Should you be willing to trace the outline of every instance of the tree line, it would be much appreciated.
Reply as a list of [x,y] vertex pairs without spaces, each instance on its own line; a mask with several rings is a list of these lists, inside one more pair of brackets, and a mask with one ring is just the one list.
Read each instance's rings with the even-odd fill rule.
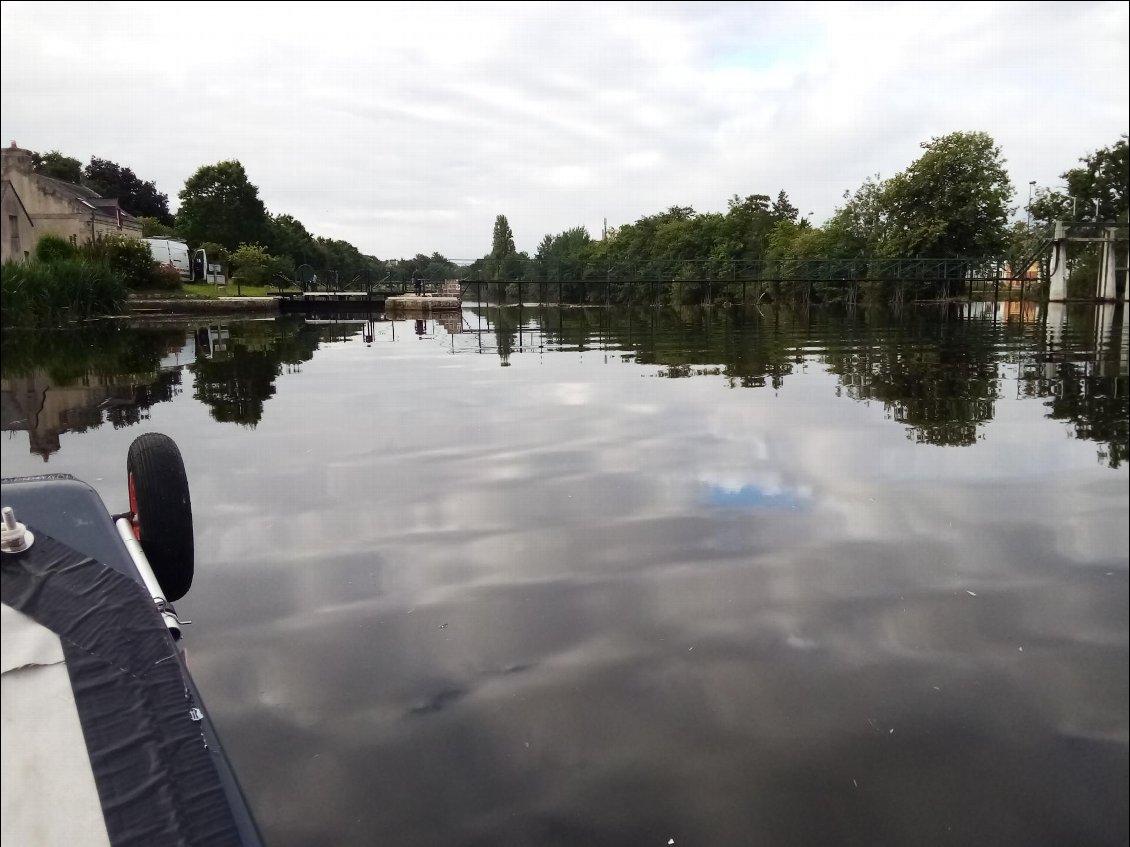
[[[854,262],[895,257],[939,259],[974,258],[1005,260],[1015,268],[1030,260],[1046,225],[1054,220],[1127,221],[1127,137],[1080,158],[1081,166],[1065,170],[1062,189],[1038,188],[1020,220],[1012,220],[1014,191],[999,147],[987,133],[958,131],[921,143],[922,154],[904,170],[886,178],[876,174],[845,195],[829,219],[819,226],[800,214],[787,193],[732,195],[725,212],[696,212],[691,206],[674,206],[607,231],[597,240],[581,225],[543,236],[533,256],[517,249],[507,216],[496,216],[490,252],[467,266],[456,265],[438,252],[389,261],[364,254],[348,241],[313,235],[294,215],[269,213],[240,161],[232,160],[200,167],[185,183],[176,215],[169,213],[167,196],[123,166],[93,156],[87,166],[56,151],[34,157],[38,169],[47,175],[85,184],[106,196],[117,197],[124,209],[142,218],[145,235],[175,235],[221,259],[228,259],[254,281],[301,278],[303,274],[336,272],[338,281],[460,278],[487,281],[501,294],[517,283],[603,278],[608,281],[647,273],[666,280],[663,300],[690,304],[704,298],[702,279],[724,280],[742,262],[797,263],[812,259]],[[585,297],[583,290],[566,293],[566,297]],[[1078,265],[1090,261],[1085,253],[1074,260]]]
[[[736,294],[724,282],[742,263],[775,263],[780,268],[801,268],[805,260],[841,260],[846,273],[869,261],[897,258],[950,260],[981,259],[1007,263],[1019,273],[1046,235],[1046,225],[1056,220],[1127,222],[1127,137],[1081,158],[1082,166],[1064,171],[1065,189],[1038,190],[1025,219],[1009,220],[1018,209],[1009,204],[1014,193],[999,146],[984,132],[956,132],[921,143],[923,153],[907,169],[887,178],[869,177],[853,192],[848,190],[830,218],[819,227],[801,215],[783,188],[774,199],[765,194],[730,197],[726,213],[699,213],[690,207],[676,206],[611,230],[597,241],[582,226],[543,236],[534,255],[515,250],[510,223],[502,214],[495,221],[491,252],[470,265],[468,276],[493,283],[493,292],[510,295],[517,282],[604,280],[614,299],[627,297],[627,286],[613,281],[630,277],[667,279],[663,299],[678,303],[696,303],[704,297],[704,279],[719,281],[713,293],[724,298]],[[565,284],[565,299],[607,297],[609,290]],[[1073,260],[1080,265],[1089,260],[1086,253]]]
[[167,194],[158,191],[154,182],[140,179],[130,168],[93,156],[88,165],[54,150],[44,154],[32,153],[35,170],[43,175],[86,186],[105,197],[117,198],[123,209],[141,219],[144,237],[169,236],[184,239],[193,250],[204,247],[211,261],[227,262],[251,284],[298,280],[331,272],[341,284],[357,279],[376,282],[385,279],[405,281],[417,276],[429,279],[458,277],[459,267],[439,253],[385,261],[363,253],[349,241],[312,235],[298,218],[286,213],[270,214],[241,162],[233,159],[199,167],[178,194],[181,203],[175,215],[169,211]]

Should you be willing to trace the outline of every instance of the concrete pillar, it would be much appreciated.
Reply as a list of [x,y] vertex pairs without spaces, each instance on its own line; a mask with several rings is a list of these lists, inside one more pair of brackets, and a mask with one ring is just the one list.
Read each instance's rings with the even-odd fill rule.
[[1097,285],[1097,298],[1106,301],[1113,301],[1117,300],[1116,283],[1117,251],[1115,238],[1117,232],[1115,228],[1107,228],[1102,246],[1099,274]]
[[1052,269],[1050,280],[1048,299],[1052,302],[1061,302],[1067,299],[1067,275],[1068,245],[1065,227],[1063,222],[1056,222],[1053,244]]

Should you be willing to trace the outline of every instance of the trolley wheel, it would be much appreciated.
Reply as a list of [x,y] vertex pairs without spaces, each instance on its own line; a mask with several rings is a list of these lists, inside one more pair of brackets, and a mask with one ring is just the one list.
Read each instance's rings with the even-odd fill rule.
[[130,507],[133,517],[134,532],[168,601],[172,602],[184,596],[191,586],[194,572],[194,544],[191,505],[187,479],[181,454],[175,442],[163,433],[147,433],[134,440],[128,451],[127,462]]

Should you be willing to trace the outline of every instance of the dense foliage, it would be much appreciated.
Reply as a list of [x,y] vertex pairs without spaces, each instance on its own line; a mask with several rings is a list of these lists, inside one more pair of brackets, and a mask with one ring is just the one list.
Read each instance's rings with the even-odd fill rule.
[[[194,247],[207,246],[210,262],[232,259],[233,271],[244,278],[348,286],[370,282],[457,278],[489,282],[491,294],[509,294],[519,282],[557,283],[565,300],[575,301],[581,297],[621,299],[628,278],[659,279],[661,301],[679,303],[734,299],[739,287],[733,282],[755,264],[777,278],[800,279],[811,273],[812,262],[843,261],[843,277],[850,277],[868,262],[894,257],[937,259],[980,258],[1018,262],[1030,255],[1034,245],[1032,229],[1010,222],[1012,191],[1000,149],[984,132],[954,132],[922,143],[922,153],[906,169],[884,180],[877,176],[844,193],[842,203],[821,226],[801,216],[786,191],[730,197],[725,212],[699,212],[688,206],[677,206],[610,229],[597,240],[581,225],[543,236],[533,256],[517,250],[509,220],[501,213],[494,220],[490,252],[468,266],[458,266],[437,252],[389,261],[364,254],[348,241],[316,236],[291,214],[269,213],[240,161],[226,161],[198,168],[179,193],[181,205],[173,225],[156,212],[142,219],[145,235],[177,235]],[[1094,219],[1096,198],[1100,220],[1126,220],[1127,142],[1125,135],[1115,144],[1082,158],[1082,167],[1064,172],[1065,191],[1041,191],[1031,206],[1034,220]],[[91,185],[130,184],[131,171],[93,157],[81,177]],[[80,162],[55,151],[36,157],[41,172],[73,178]],[[575,283],[603,279],[608,288],[601,294]]]
[[1130,137],[1123,134],[1116,143],[1079,158],[1082,166],[1070,169],[1061,174],[1064,184],[1063,189],[1039,190],[1031,205],[1031,215],[1035,221],[1046,223],[1058,220],[1094,221],[1127,223],[1130,210],[1127,191],[1130,184]]
[[92,156],[85,168],[78,159],[64,155],[58,151],[51,151],[43,154],[32,152],[33,169],[41,174],[75,184],[80,184],[107,198],[117,199],[124,210],[137,217],[151,217],[165,225],[172,225],[173,218],[169,211],[167,195],[158,191],[154,181],[143,181],[131,169],[108,160]]
[[108,268],[104,263],[83,258],[69,257],[46,262],[36,260],[4,263],[0,271],[0,312],[4,326],[53,326],[76,320],[120,313],[127,295],[127,289],[121,277]]
[[179,193],[181,204],[177,214],[177,228],[191,246],[206,241],[214,241],[229,249],[235,249],[240,243],[260,243],[266,238],[268,216],[257,187],[250,182],[243,166],[239,161],[232,160],[201,167],[186,181],[185,186]]
[[108,160],[93,157],[83,171],[82,183],[104,197],[116,198],[123,209],[136,216],[152,217],[167,225],[172,223],[172,216],[169,211],[167,195],[158,191],[154,182],[141,180],[131,169]]
[[92,242],[86,242],[79,248],[82,256],[92,261],[102,263],[111,271],[120,277],[123,283],[130,289],[143,289],[151,287],[155,278],[156,265],[149,246],[146,242],[123,235],[111,234],[100,236]]

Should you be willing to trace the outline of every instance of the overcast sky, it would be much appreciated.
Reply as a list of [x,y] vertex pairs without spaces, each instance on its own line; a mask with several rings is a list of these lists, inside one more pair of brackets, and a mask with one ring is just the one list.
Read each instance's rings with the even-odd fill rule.
[[506,214],[520,250],[534,251],[542,235],[584,224],[591,234],[678,205],[723,212],[729,196],[787,191],[802,213],[821,223],[868,175],[890,176],[915,160],[923,140],[957,130],[986,130],[1001,147],[1023,207],[1030,179],[1049,187],[1082,155],[1113,143],[1130,128],[1130,3],[1068,3],[494,4],[314,3],[146,4],[2,2],[0,40],[1,142],[41,151],[56,149],[87,162],[92,154],[125,165],[166,193],[174,210],[184,182],[200,165],[239,158],[271,213],[292,213],[315,234],[349,240],[366,253],[389,259],[436,251],[466,262],[488,252],[495,215]]

